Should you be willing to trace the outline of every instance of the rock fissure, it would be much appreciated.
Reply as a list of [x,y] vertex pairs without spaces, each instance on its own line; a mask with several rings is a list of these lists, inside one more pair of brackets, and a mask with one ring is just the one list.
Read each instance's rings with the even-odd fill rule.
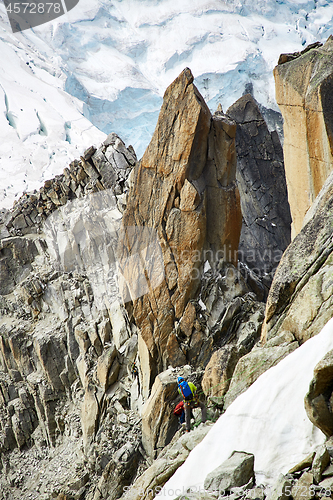
[[[323,160],[318,157],[309,155],[309,159],[316,160],[319,162],[321,162],[322,164],[326,164],[329,162],[324,160]],[[298,149],[304,151],[303,148],[299,147],[298,147],[294,144],[292,144],[285,142],[289,146],[295,149]]]

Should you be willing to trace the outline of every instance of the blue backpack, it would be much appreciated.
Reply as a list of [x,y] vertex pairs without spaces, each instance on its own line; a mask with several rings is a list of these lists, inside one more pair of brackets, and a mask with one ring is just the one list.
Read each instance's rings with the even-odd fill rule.
[[184,380],[178,386],[182,394],[184,399],[188,401],[189,400],[193,399],[193,394],[191,389],[188,383]]

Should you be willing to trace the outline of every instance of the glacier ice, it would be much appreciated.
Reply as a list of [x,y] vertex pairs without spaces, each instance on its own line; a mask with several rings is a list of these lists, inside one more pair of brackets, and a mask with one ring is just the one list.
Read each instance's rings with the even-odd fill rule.
[[4,5],[0,3],[0,43],[2,70],[0,77],[0,204],[7,207],[24,191],[35,189],[46,179],[60,172],[69,161],[79,156],[86,147],[103,140],[106,134],[114,131],[128,144],[133,145],[140,158],[153,133],[165,89],[186,66],[190,67],[195,77],[195,82],[213,112],[219,102],[225,110],[249,88],[270,120],[270,126],[281,128],[276,101],[272,72],[280,53],[300,50],[309,43],[326,40],[332,29],[333,4],[325,0],[227,0],[181,0],[80,0],[76,6],[64,16],[36,28],[19,33],[11,33]]

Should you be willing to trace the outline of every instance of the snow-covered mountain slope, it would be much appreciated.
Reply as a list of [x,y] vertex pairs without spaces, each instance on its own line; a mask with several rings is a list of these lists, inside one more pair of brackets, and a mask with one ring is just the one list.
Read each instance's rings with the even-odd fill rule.
[[315,446],[325,442],[325,436],[309,421],[304,408],[304,398],[309,389],[310,382],[313,377],[313,370],[315,366],[327,352],[333,348],[333,319],[331,319],[319,334],[309,340],[274,367],[266,372],[245,392],[232,403],[203,440],[190,454],[186,461],[166,484],[157,498],[164,497],[174,498],[192,486],[193,491],[202,490],[206,476],[228,458],[234,450],[253,453],[255,457],[256,484],[271,485],[280,473],[285,473],[309,454]]
[[65,78],[58,66],[56,55],[41,54],[38,49],[38,38],[35,44],[32,35],[30,41],[24,38],[24,34],[15,35],[11,34],[3,13],[3,5],[1,5],[0,30],[0,52],[1,56],[0,93],[0,206],[11,206],[14,198],[24,191],[29,191],[39,187],[42,182],[61,172],[67,164],[82,153],[83,149],[93,143],[98,143],[105,138],[105,134],[92,125],[82,114],[83,103],[63,91]]
[[164,90],[185,66],[189,66],[196,78],[195,83],[213,111],[220,101],[225,109],[246,91],[253,89],[254,96],[263,106],[277,111],[272,70],[281,52],[296,51],[317,40],[325,40],[332,30],[333,2],[322,0],[227,0],[80,0],[79,4],[66,15],[42,26],[12,35],[4,6],[0,3],[0,51],[1,55],[0,92],[1,112],[0,127],[0,205],[10,207],[14,198],[23,191],[35,188],[44,180],[61,171],[69,160],[81,153],[84,148],[102,139],[105,133],[115,131],[127,144],[131,143],[140,158],[149,141],[155,126]]

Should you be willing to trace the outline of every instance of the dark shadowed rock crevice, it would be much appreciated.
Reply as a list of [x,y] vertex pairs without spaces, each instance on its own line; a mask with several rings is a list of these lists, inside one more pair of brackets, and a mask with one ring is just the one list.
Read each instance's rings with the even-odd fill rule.
[[261,114],[257,103],[250,94],[246,94],[228,109],[226,114],[237,122],[236,140],[237,162],[237,181],[240,195],[243,220],[239,246],[239,260],[259,276],[262,284],[264,284],[266,297],[276,268],[283,253],[290,242],[290,232],[291,220],[284,169],[283,153],[279,138],[276,132],[270,132]]

